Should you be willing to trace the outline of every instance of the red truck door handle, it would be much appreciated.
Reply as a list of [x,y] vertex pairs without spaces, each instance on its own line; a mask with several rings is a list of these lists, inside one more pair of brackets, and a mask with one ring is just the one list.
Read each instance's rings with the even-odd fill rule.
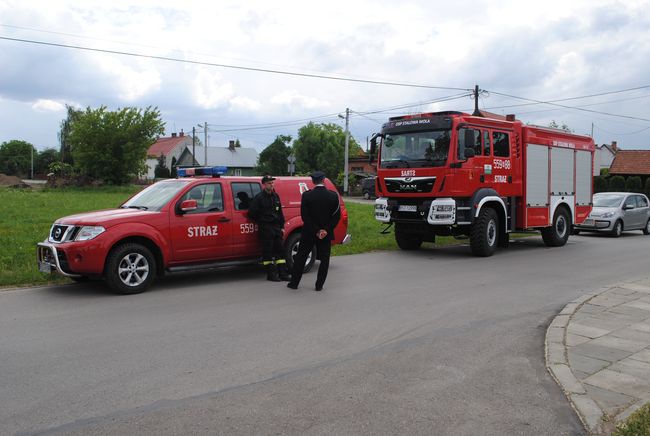
[[229,222],[230,220],[230,219],[226,217],[222,217],[218,219],[218,222]]

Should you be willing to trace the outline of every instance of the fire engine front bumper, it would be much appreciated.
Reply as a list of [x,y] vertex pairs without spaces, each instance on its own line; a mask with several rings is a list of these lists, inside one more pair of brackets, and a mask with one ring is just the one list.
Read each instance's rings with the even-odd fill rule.
[[67,267],[67,260],[64,253],[59,251],[54,244],[44,242],[37,244],[37,259],[39,271],[45,273],[51,273],[55,272],[66,277],[80,277],[80,275],[66,271]]

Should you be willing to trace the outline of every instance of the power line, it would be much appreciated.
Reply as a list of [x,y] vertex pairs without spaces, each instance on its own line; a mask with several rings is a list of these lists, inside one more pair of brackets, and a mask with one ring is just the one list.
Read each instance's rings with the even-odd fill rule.
[[563,108],[586,112],[623,118],[644,121],[650,121],[650,119],[643,118],[624,115],[613,114],[611,113],[586,109],[578,107],[563,105],[549,101],[543,101],[521,97],[511,95],[494,91],[489,91],[494,94],[507,97],[526,101],[533,102],[537,104],[546,104]]
[[167,61],[185,63],[196,65],[208,66],[275,74],[292,76],[359,83],[417,88],[467,91],[469,89],[405,83],[375,80],[359,79],[316,74],[301,73],[279,70],[248,67],[237,65],[206,62],[169,57],[143,54],[122,51],[103,49],[41,41],[23,39],[0,36],[0,39],[31,44],[80,50],[103,53]]

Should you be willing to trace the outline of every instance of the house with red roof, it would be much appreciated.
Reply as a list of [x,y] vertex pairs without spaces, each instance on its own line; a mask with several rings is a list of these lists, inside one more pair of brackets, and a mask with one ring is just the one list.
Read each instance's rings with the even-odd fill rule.
[[625,177],[632,176],[640,176],[644,180],[650,177],[650,150],[619,150],[609,170],[610,175],[620,175]]
[[605,169],[609,170],[618,152],[617,142],[613,140],[611,144],[604,144],[600,146],[596,145],[595,149],[594,164],[594,176],[600,176],[601,170]]
[[[191,156],[192,148],[192,135],[185,135],[181,129],[181,133],[172,133],[170,137],[161,137],[148,149],[146,164],[148,168],[145,177],[148,179],[154,179],[154,172],[159,160],[160,156],[164,156],[165,166],[170,170],[177,165],[180,160],[182,155],[189,153]],[[196,146],[199,142],[197,138]]]

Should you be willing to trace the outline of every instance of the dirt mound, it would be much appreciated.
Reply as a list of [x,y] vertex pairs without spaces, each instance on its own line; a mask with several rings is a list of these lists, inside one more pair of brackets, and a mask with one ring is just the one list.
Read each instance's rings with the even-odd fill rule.
[[9,176],[0,173],[0,186],[4,186],[18,188],[29,188],[29,185],[25,184],[21,179],[15,176]]

